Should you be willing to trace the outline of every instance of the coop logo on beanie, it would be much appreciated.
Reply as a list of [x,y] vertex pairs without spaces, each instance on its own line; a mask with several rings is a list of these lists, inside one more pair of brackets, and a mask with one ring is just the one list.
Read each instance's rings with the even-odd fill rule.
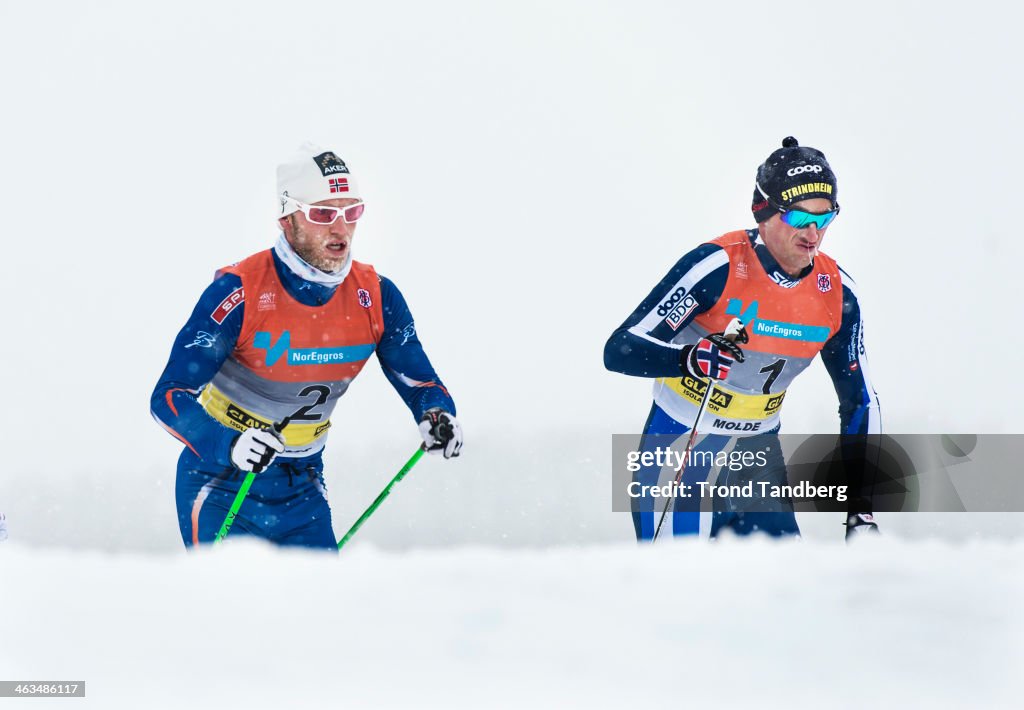
[[757,222],[764,222],[773,215],[790,207],[793,203],[812,198],[824,198],[829,200],[833,210],[838,208],[836,178],[822,152],[813,148],[800,146],[795,137],[789,136],[783,140],[782,147],[773,152],[757,170],[752,205],[752,211]]
[[299,208],[292,200],[307,204],[313,204],[321,201],[339,198],[360,198],[358,186],[345,162],[332,151],[326,150],[313,144],[307,143],[302,146],[295,155],[277,166],[277,187],[280,209],[278,216],[280,218],[296,212]]

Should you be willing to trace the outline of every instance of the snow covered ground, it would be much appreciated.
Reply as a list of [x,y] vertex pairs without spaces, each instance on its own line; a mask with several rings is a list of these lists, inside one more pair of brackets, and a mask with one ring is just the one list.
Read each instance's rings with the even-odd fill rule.
[[476,708],[693,706],[791,708],[1019,707],[1024,576],[1019,565],[1024,543],[991,541],[960,544],[883,539],[873,544],[847,547],[824,543],[667,544],[639,550],[632,545],[551,548],[543,551],[460,548],[397,554],[357,545],[343,556],[284,553],[249,542],[199,555],[145,555],[42,551],[11,544],[0,548],[0,670],[5,678],[86,680],[86,700],[2,701],[17,707],[165,708],[398,707]]

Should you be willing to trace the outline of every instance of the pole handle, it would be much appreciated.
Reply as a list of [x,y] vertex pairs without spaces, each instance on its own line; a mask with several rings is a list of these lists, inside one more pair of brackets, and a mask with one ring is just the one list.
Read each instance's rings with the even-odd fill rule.
[[726,340],[734,343],[738,340],[742,343],[746,343],[748,339],[745,331],[743,322],[738,318],[734,317],[730,322],[723,333]]
[[[233,524],[243,502],[247,495],[249,490],[255,479],[256,474],[251,471],[246,473],[245,478],[231,505],[228,513],[226,517],[214,539],[214,543],[219,542],[225,538]],[[291,415],[285,417],[278,423],[274,423],[272,428],[279,435],[291,420]]]

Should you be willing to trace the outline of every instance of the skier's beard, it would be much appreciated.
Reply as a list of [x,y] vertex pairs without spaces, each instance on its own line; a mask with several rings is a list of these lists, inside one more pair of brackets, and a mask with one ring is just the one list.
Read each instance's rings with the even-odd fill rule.
[[326,273],[333,273],[338,271],[344,264],[346,256],[335,259],[329,259],[319,256],[314,249],[306,245],[301,246],[293,246],[294,250],[299,257],[312,266]]
[[336,258],[329,258],[321,254],[315,239],[306,234],[296,222],[293,215],[289,216],[295,237],[292,241],[291,246],[294,252],[306,263],[326,273],[335,273],[343,267],[348,258],[351,247],[351,237],[348,241],[348,247],[342,255]]

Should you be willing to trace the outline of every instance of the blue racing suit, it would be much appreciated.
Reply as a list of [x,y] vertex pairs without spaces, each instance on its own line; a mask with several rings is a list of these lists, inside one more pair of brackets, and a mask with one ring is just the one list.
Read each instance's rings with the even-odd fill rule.
[[[696,451],[761,450],[767,452],[767,465],[756,474],[777,485],[786,483],[786,468],[779,451],[779,412],[789,384],[819,353],[838,395],[841,433],[854,438],[880,433],[879,403],[869,377],[863,337],[863,320],[853,280],[823,253],[796,278],[784,273],[754,229],[730,233],[699,246],[684,255],[607,341],[604,352],[605,367],[614,372],[655,379],[655,400],[643,432],[641,451],[667,445],[690,431],[707,383],[694,381],[680,365],[680,351],[713,332],[720,332],[731,317],[740,316],[751,335],[745,363],[735,363],[726,381],[716,384],[698,434]],[[799,533],[790,501],[737,510],[727,501],[721,501],[712,518],[711,535],[727,526],[739,533],[761,531],[775,536]],[[698,533],[700,497],[675,499],[671,530],[678,535]],[[652,499],[640,499],[632,517],[637,540],[652,539],[659,513]],[[684,471],[684,485],[708,480],[709,467],[695,466]],[[634,480],[646,485],[657,483],[660,469],[645,467],[634,473]],[[722,470],[717,484],[743,482],[752,472]],[[850,499],[850,512],[870,512],[870,501],[856,495]]]
[[[246,312],[276,308],[286,299],[294,299],[288,312],[308,326],[326,313],[340,287],[308,282],[293,272],[273,251],[273,272],[265,277],[283,286],[283,293],[244,294],[243,277],[225,270],[207,287],[174,342],[169,360],[151,395],[151,413],[164,428],[186,446],[178,461],[176,496],[180,531],[186,547],[211,542],[220,527],[245,475],[231,463],[231,448],[240,431],[252,425],[263,426],[281,419],[280,413],[299,403],[302,422],[285,428],[287,449],[265,470],[257,475],[229,535],[252,534],[278,544],[336,549],[323,475],[322,454],[330,410],[362,363],[352,366],[352,374],[328,385],[314,385],[286,398],[288,383],[259,379],[244,367],[243,349],[262,348],[266,353],[265,365],[308,372],[307,363],[318,364],[334,359],[366,358],[374,351],[385,375],[418,421],[426,410],[437,406],[454,415],[456,406],[425,355],[411,313],[401,293],[391,281],[362,264],[361,273],[379,279],[379,304],[376,288],[359,288],[355,312],[373,312],[376,343],[333,348],[295,347],[296,326],[278,336],[246,327]],[[350,319],[316,326],[344,335]],[[236,403],[266,400],[264,413]],[[250,390],[265,389],[260,400]]]

